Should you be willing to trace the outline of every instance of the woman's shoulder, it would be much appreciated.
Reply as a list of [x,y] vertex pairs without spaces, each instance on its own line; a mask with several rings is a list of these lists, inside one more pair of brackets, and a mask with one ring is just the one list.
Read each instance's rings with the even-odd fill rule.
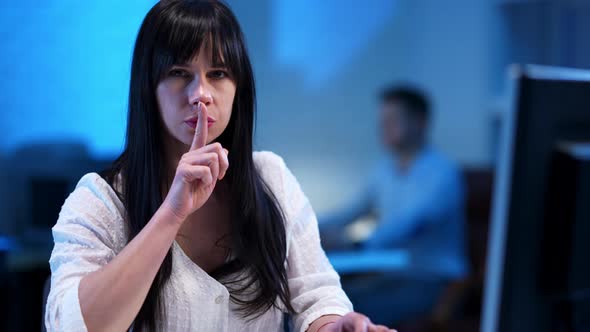
[[301,192],[301,187],[298,181],[287,165],[283,158],[274,152],[268,151],[254,151],[253,156],[254,164],[265,183],[269,185],[269,186],[280,201],[290,201],[294,193]]
[[281,156],[271,151],[253,151],[253,161],[256,168],[263,180],[268,184],[275,189],[281,188],[285,185],[285,181],[289,179],[292,175],[285,162]]
[[76,185],[76,189],[81,187],[85,187],[93,190],[94,191],[107,193],[105,192],[109,191],[105,188],[110,187],[106,181],[96,172],[91,172],[82,176]]
[[88,173],[81,177],[74,190],[66,199],[61,209],[57,222],[53,228],[54,237],[70,236],[70,234],[85,234],[89,232],[95,236],[100,238],[102,242],[108,243],[113,249],[124,243],[126,236],[126,227],[123,221],[124,209],[123,204],[109,184],[97,173]]
[[87,196],[91,196],[94,200],[98,200],[105,204],[110,211],[122,214],[124,210],[123,204],[111,186],[99,174],[92,172],[93,173],[88,173],[81,177],[72,193],[68,199],[72,198],[76,198],[76,196],[80,196],[88,198]]
[[271,169],[281,168],[285,167],[285,163],[282,157],[275,153],[271,151],[265,150],[259,151],[254,151],[252,155],[253,160],[255,165],[258,169],[262,169],[266,170]]

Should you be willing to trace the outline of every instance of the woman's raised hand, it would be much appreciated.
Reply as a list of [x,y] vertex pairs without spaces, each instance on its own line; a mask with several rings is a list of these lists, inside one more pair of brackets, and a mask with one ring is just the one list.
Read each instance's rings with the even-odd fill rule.
[[189,151],[182,156],[178,164],[175,175],[168,193],[164,201],[163,206],[167,208],[182,221],[183,221],[192,213],[204,205],[212,193],[218,180],[223,179],[229,166],[228,156],[228,150],[222,147],[220,143],[215,143],[206,145],[208,133],[207,108],[201,101],[197,105],[198,111],[198,119],[193,140]]

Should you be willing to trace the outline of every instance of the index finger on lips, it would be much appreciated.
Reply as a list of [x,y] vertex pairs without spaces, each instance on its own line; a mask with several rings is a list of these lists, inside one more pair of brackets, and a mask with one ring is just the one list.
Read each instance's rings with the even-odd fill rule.
[[198,111],[198,118],[195,130],[195,134],[191,146],[190,151],[194,151],[206,145],[207,141],[208,132],[207,123],[207,110],[205,105],[201,102],[199,102],[197,107]]

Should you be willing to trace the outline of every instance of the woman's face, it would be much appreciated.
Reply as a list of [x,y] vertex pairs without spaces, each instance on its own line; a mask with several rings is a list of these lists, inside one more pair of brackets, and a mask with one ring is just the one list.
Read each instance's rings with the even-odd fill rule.
[[183,151],[188,149],[192,143],[198,114],[197,105],[199,101],[206,105],[208,116],[208,129],[207,144],[221,135],[229,123],[234,98],[236,91],[236,85],[227,68],[213,66],[211,62],[211,51],[209,47],[202,47],[197,57],[193,59],[188,63],[173,65],[158,84],[156,94],[162,119],[167,130],[171,137],[176,139],[170,144],[182,143],[186,147],[178,147]]

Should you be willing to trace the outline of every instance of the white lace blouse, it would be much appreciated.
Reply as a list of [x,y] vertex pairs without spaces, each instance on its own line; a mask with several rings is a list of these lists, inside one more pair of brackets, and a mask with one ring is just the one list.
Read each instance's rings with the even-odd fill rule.
[[[90,173],[81,178],[75,189],[65,201],[56,224],[52,230],[55,244],[49,261],[51,269],[51,290],[47,301],[45,323],[48,331],[87,331],[81,312],[78,296],[78,286],[82,277],[108,263],[123,249],[127,242],[127,229],[123,220],[124,206],[110,186],[97,173]],[[296,179],[286,166],[282,158],[269,151],[253,152],[254,164],[275,195],[285,214],[287,242],[287,273],[292,305],[297,312],[292,318],[294,331],[305,331],[313,321],[323,315],[332,314],[344,315],[352,310],[352,305],[341,288],[338,274],[333,269],[320,245],[316,217],[309,202]],[[283,315],[281,310],[273,307],[253,321],[244,320],[236,310],[237,305],[231,301],[227,288],[210,276],[187,257],[175,241],[172,246],[173,256],[173,267],[170,279],[163,289],[167,315],[165,321],[157,322],[162,331],[283,331]]]

